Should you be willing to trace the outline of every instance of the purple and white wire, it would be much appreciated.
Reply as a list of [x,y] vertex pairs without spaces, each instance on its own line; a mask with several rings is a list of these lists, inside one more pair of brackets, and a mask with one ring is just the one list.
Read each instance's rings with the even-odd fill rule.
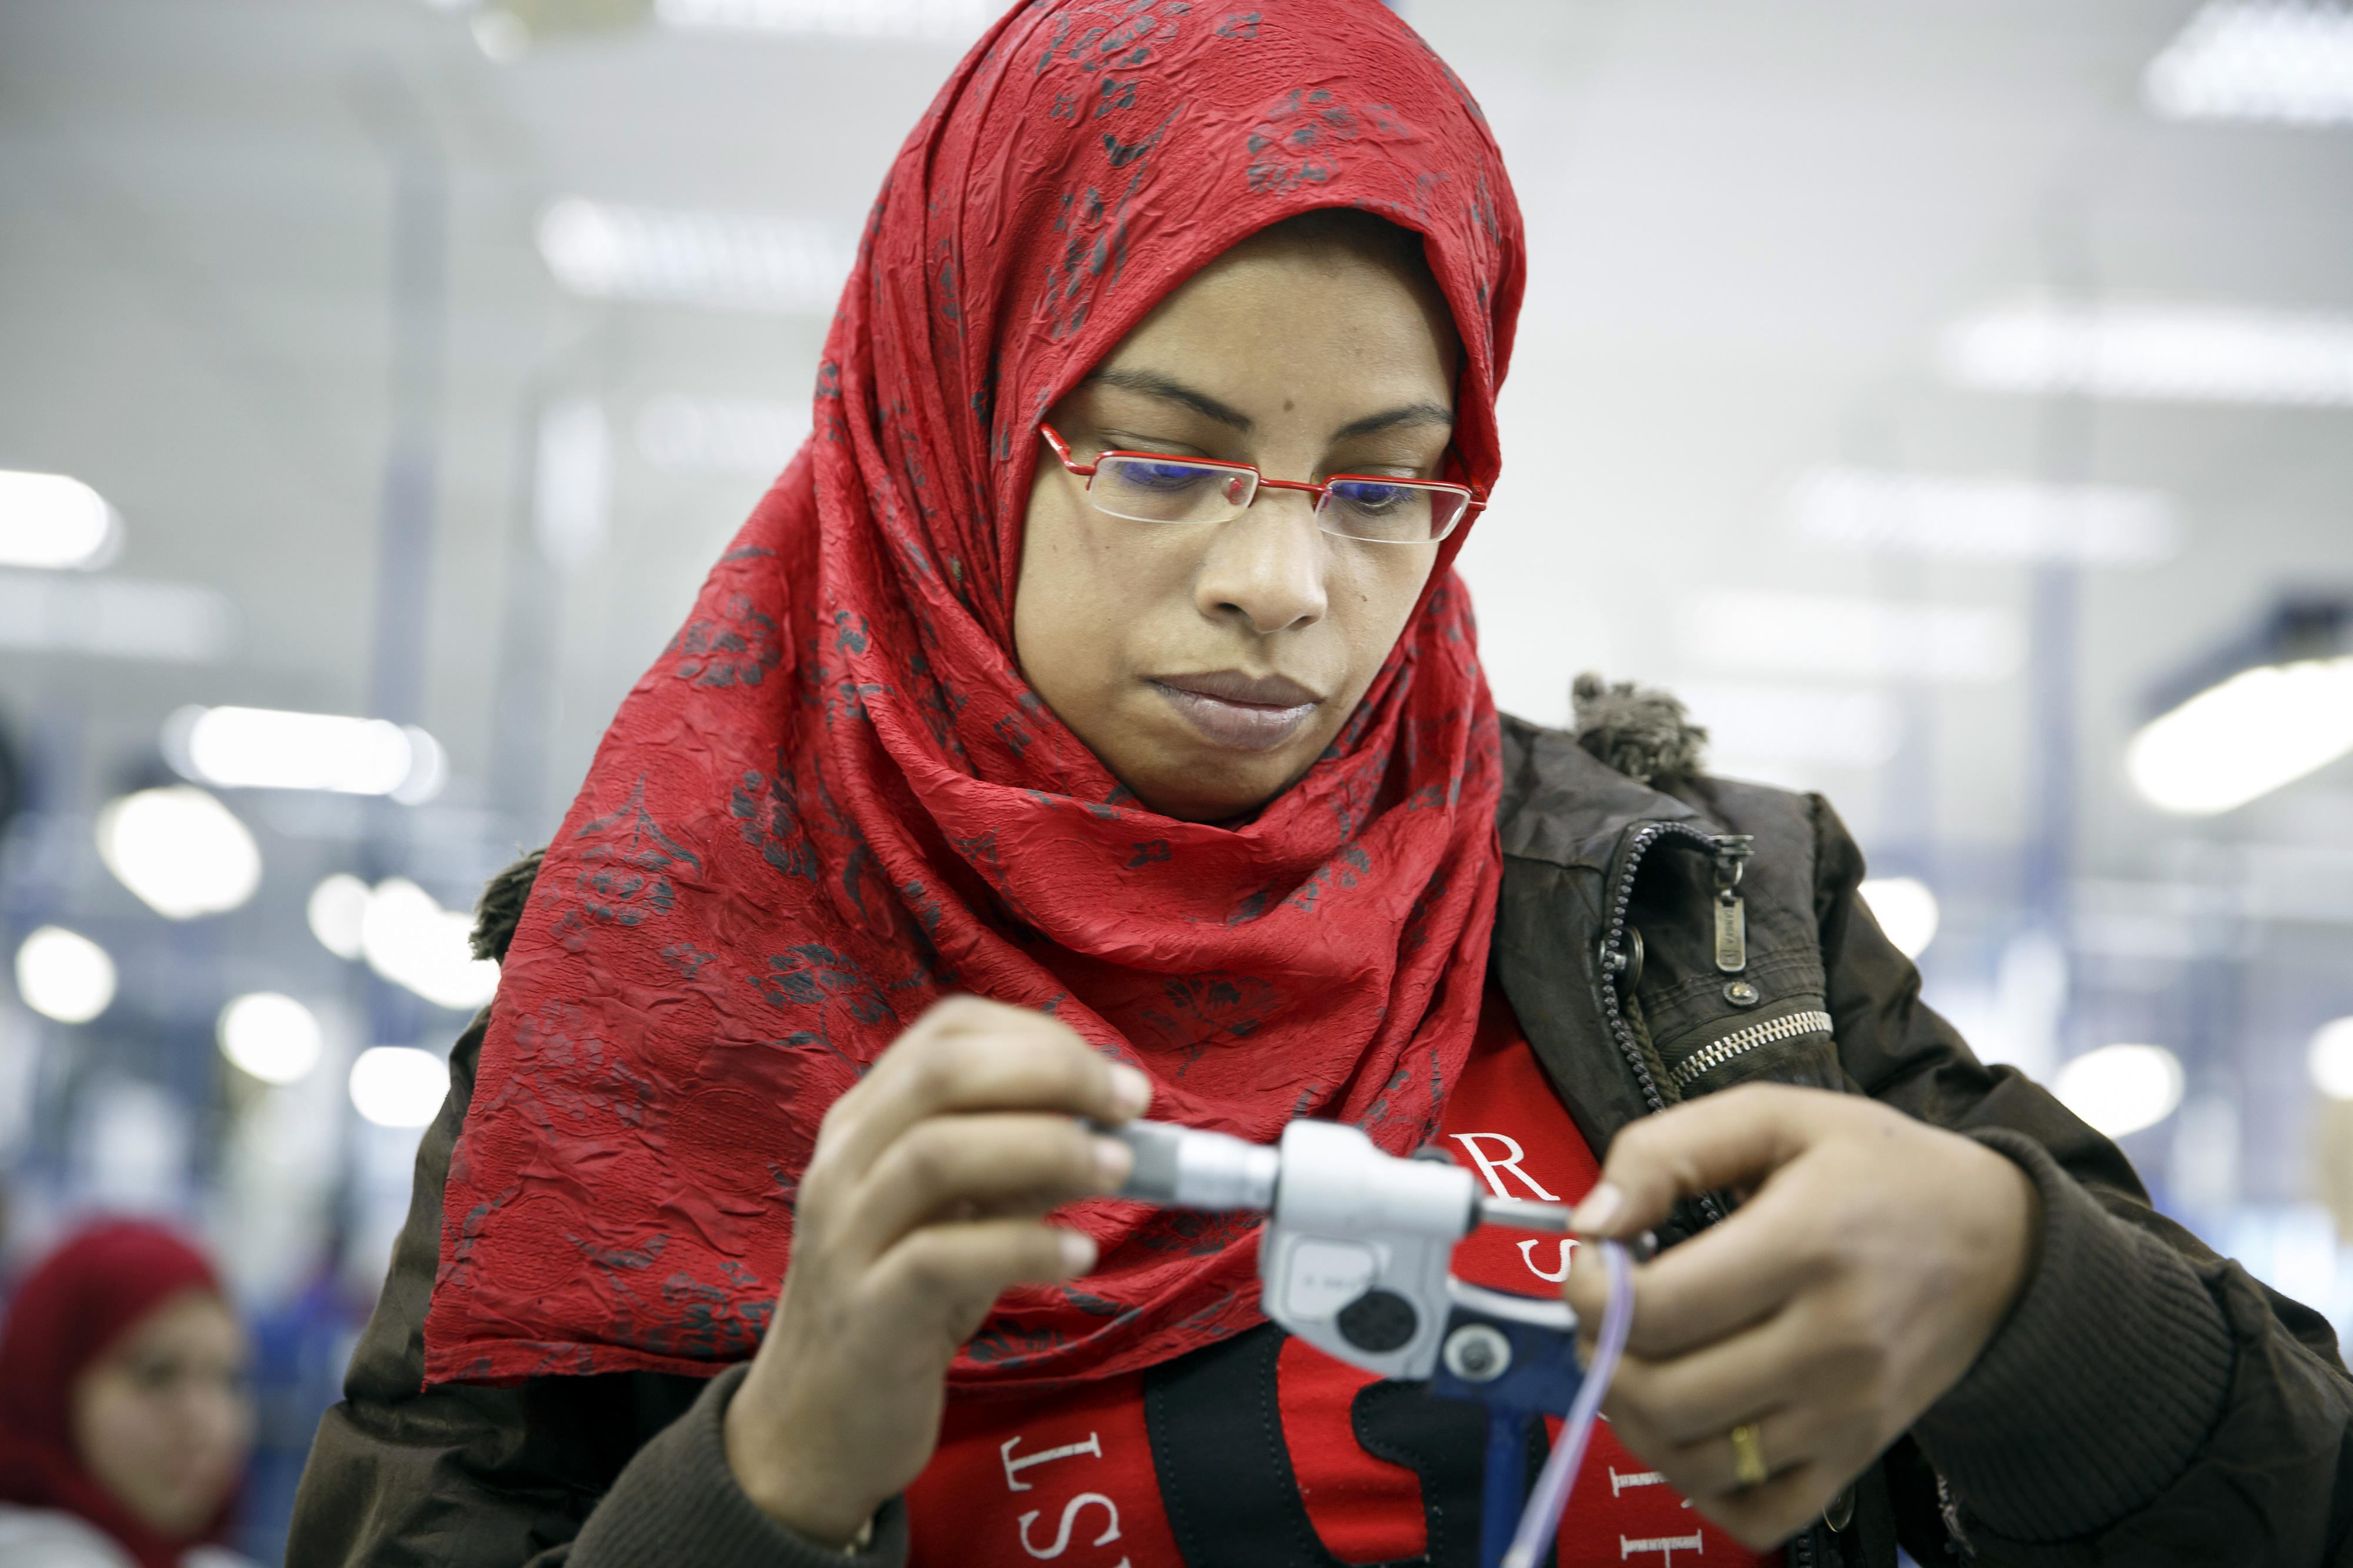
[[1502,1568],[1534,1568],[1551,1545],[1585,1455],[1600,1405],[1619,1363],[1630,1331],[1633,1302],[1631,1270],[1624,1247],[1617,1241],[1598,1241],[1608,1273],[1609,1295],[1595,1352],[1581,1385],[1525,1505],[1511,1544],[1502,1559]]

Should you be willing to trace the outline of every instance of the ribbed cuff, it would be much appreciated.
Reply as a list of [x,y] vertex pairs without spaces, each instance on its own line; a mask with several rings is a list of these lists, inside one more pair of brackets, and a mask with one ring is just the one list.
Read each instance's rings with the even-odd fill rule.
[[876,1514],[870,1541],[849,1552],[817,1544],[779,1523],[755,1505],[738,1485],[725,1457],[723,1419],[729,1401],[749,1368],[741,1364],[715,1377],[684,1415],[643,1447],[588,1517],[569,1552],[569,1568],[904,1568],[909,1550],[905,1505],[894,1498]]
[[1916,1423],[1914,1435],[1970,1516],[1996,1533],[2021,1542],[2056,1542],[2092,1534],[2147,1504],[2186,1468],[2221,1414],[2233,1369],[2234,1349],[2226,1319],[2185,1260],[2158,1239],[2108,1214],[2037,1142],[2005,1129],[1978,1129],[1968,1134],[2018,1164],[2034,1183],[2042,1204],[2042,1254],[2012,1314],[1968,1374]]

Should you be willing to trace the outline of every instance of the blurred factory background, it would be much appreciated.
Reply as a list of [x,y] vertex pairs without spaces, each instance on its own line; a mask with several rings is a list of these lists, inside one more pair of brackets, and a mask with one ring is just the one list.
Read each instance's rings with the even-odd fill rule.
[[[252,1497],[253,1547],[269,1556],[301,1454],[379,1278],[449,1042],[496,981],[462,942],[480,881],[555,823],[614,705],[680,621],[702,573],[802,436],[827,317],[882,170],[995,0],[5,0],[0,17],[0,1185],[12,1258],[100,1208],[173,1215],[208,1234],[264,1333],[267,1461]],[[1672,686],[1713,730],[1717,770],[1825,791],[1873,855],[1874,902],[1984,1054],[2026,1066],[2125,1141],[2168,1209],[2271,1281],[2353,1322],[2353,8],[2284,0],[1408,0],[1406,12],[1483,100],[1516,178],[1535,258],[1505,419],[1507,476],[1462,559],[1501,704],[1558,723],[1577,670]]]

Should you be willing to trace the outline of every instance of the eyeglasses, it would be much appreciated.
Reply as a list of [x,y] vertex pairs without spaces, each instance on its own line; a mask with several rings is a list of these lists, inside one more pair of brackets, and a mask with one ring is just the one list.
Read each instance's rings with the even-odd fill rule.
[[1419,544],[1442,541],[1467,517],[1487,504],[1476,488],[1362,475],[1334,475],[1322,484],[1267,479],[1252,465],[1128,451],[1104,451],[1091,466],[1076,462],[1067,443],[1050,426],[1039,426],[1041,437],[1068,472],[1083,479],[1091,504],[1107,514],[1131,521],[1156,523],[1212,523],[1230,521],[1250,508],[1261,488],[1303,491],[1312,496],[1314,515],[1323,531],[1353,540],[1383,543]]

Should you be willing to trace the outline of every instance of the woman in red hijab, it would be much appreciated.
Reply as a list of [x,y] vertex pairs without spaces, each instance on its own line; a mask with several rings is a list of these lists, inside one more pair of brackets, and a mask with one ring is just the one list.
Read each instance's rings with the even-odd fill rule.
[[[1108,1568],[1472,1560],[1482,1437],[1475,1409],[1364,1376],[1275,1331],[1257,1311],[1253,1225],[1111,1201],[1128,1155],[1082,1125],[1140,1113],[1268,1142],[1298,1116],[1350,1121],[1394,1153],[1437,1143],[1507,1197],[1577,1200],[1588,1234],[1661,1227],[1670,1249],[1641,1273],[1634,1342],[1560,1543],[1561,1563],[1894,1562],[1899,1533],[1926,1560],[1953,1529],[2040,1542],[2225,1518],[2281,1538],[2330,1516],[2230,1489],[2259,1465],[2326,1493],[2353,1394],[2329,1345],[2153,1215],[2123,1157],[2030,1083],[1970,1058],[1856,898],[1862,858],[1821,801],[1702,776],[1672,704],[1594,688],[1577,737],[1495,715],[1453,560],[1500,470],[1494,413],[1525,274],[1519,213],[1477,104],[1402,21],[1371,0],[1271,0],[1248,12],[1169,0],[1039,0],[1011,11],[967,56],[892,166],[827,343],[810,439],[713,570],[685,626],[623,704],[546,858],[495,889],[480,938],[506,964],[498,999],[459,1047],[391,1280],[307,1470],[291,1553],[306,1563],[779,1563],[837,1561]],[[1454,1260],[1481,1284],[1595,1299],[1560,1239],[1482,1233]],[[2211,1453],[2225,1402],[2262,1418]]]
[[218,1546],[245,1465],[254,1418],[245,1384],[248,1343],[205,1257],[165,1229],[140,1222],[115,1222],[88,1229],[51,1254],[21,1283],[0,1331],[0,1568],[232,1568],[247,1561]]

